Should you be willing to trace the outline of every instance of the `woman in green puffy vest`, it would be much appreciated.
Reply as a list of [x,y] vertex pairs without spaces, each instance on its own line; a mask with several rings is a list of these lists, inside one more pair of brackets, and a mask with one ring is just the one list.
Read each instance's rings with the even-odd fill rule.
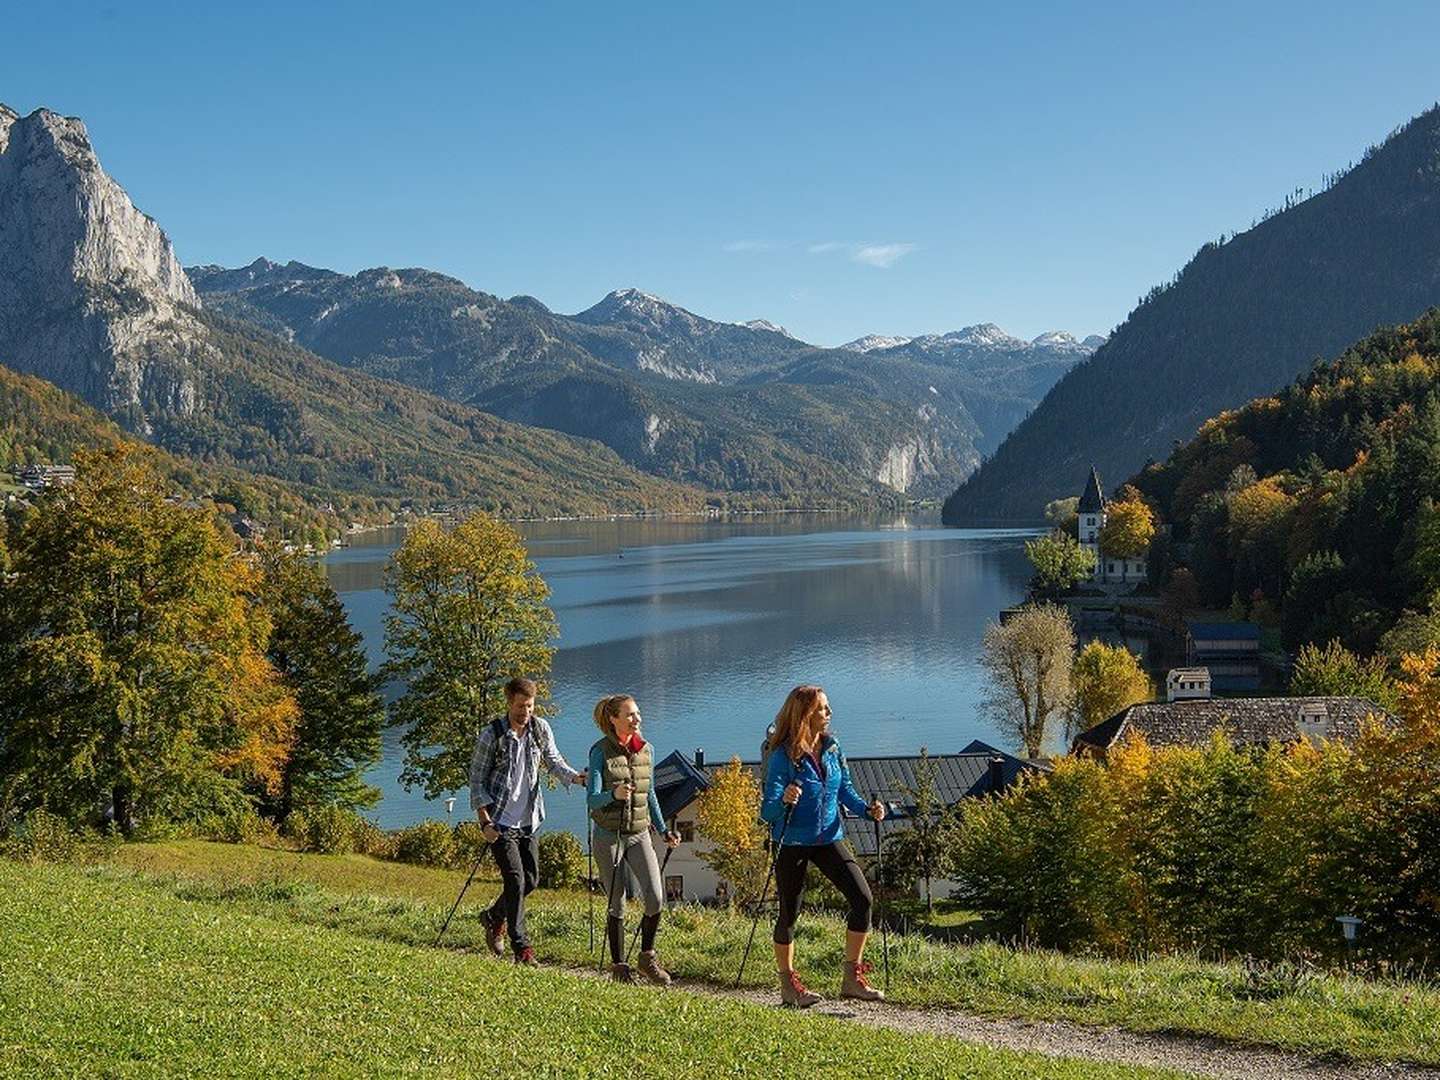
[[638,972],[654,984],[667,985],[672,981],[656,960],[655,942],[664,896],[659,866],[649,834],[652,826],[672,849],[679,843],[679,835],[667,830],[652,783],[654,763],[650,744],[640,736],[641,715],[633,696],[613,695],[601,699],[594,708],[594,721],[604,736],[590,748],[586,798],[594,829],[593,844],[601,880],[609,892],[607,938],[612,962],[612,977],[623,982],[636,981],[624,957],[623,909],[625,885],[615,868],[620,859],[638,882],[644,902]]

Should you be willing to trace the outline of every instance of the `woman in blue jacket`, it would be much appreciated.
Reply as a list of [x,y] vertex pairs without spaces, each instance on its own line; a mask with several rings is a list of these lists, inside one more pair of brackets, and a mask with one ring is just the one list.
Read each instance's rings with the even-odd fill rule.
[[807,989],[795,971],[793,961],[793,932],[803,895],[806,870],[811,863],[837,887],[850,905],[841,996],[866,1000],[882,1000],[884,995],[864,978],[870,967],[861,959],[870,929],[872,896],[864,876],[844,838],[839,807],[880,820],[885,816],[882,802],[867,804],[854,788],[844,756],[829,730],[831,712],[825,692],[818,686],[802,685],[791,691],[778,715],[769,741],[761,817],[771,826],[772,839],[780,844],[775,871],[780,909],[772,936],[783,1004],[806,1008],[821,1000],[819,995]]

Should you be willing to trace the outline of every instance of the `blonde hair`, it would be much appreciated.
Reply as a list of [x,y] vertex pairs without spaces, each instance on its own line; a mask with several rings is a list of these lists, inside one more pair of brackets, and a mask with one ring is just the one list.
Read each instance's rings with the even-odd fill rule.
[[815,749],[823,723],[823,715],[820,710],[820,699],[823,689],[817,685],[804,684],[796,687],[790,692],[776,717],[773,732],[769,740],[769,748],[773,750],[784,747],[791,760],[796,760],[804,753]]
[[626,702],[635,702],[633,696],[628,694],[615,694],[602,697],[596,704],[593,711],[594,721],[601,732],[606,735],[615,736],[613,721],[621,715],[621,706]]

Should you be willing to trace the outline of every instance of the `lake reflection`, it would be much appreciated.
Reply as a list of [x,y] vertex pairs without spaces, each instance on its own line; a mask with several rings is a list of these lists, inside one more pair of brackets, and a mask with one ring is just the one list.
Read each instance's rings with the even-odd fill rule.
[[[956,751],[974,737],[1005,744],[977,707],[982,693],[976,658],[985,623],[1022,597],[1029,573],[1022,542],[1034,533],[1021,530],[952,530],[924,520],[881,521],[789,516],[718,522],[699,520],[533,523],[520,526],[532,556],[550,586],[560,632],[552,675],[555,729],[562,751],[579,768],[597,733],[589,714],[595,700],[606,692],[634,692],[658,755],[704,747],[709,760],[758,756],[760,738],[791,686],[808,680],[824,684],[834,709],[836,733],[850,754],[912,753],[925,744],[933,752]],[[384,564],[402,536],[398,531],[366,535],[322,564],[376,665],[383,659]],[[387,828],[445,815],[443,805],[397,785],[401,756],[398,731],[386,731],[384,760],[369,778],[385,791],[375,816]],[[579,791],[547,794],[547,825],[584,833],[583,801]],[[469,808],[462,792],[456,815]]]

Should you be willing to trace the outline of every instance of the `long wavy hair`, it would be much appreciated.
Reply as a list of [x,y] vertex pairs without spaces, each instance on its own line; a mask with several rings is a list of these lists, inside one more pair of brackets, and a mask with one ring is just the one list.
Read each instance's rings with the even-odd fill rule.
[[783,748],[792,761],[797,760],[805,753],[816,750],[825,721],[819,705],[823,690],[820,686],[805,684],[796,687],[790,692],[776,717],[769,743],[771,751]]
[[594,707],[593,716],[596,725],[602,733],[613,738],[616,736],[612,722],[622,714],[622,708],[624,704],[635,700],[631,694],[615,694],[602,697]]

